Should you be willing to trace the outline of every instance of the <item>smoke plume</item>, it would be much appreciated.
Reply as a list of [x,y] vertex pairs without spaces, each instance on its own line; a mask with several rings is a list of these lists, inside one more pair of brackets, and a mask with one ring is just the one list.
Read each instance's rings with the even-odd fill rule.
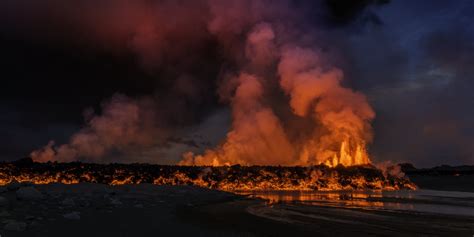
[[70,139],[69,143],[55,147],[54,141],[50,141],[47,146],[31,153],[31,157],[37,161],[56,161],[69,162],[79,160],[102,162],[113,152],[126,152],[135,149],[143,149],[144,147],[153,145],[155,141],[159,140],[154,131],[156,128],[156,119],[153,111],[144,109],[147,107],[151,108],[151,102],[146,100],[139,101],[135,101],[121,95],[116,95],[104,104],[103,103],[102,115],[85,114],[87,124],[82,130],[73,135]]
[[233,114],[232,130],[227,135],[226,140],[223,145],[215,150],[207,150],[204,155],[199,155],[194,157],[192,153],[186,153],[181,164],[188,165],[228,165],[232,164],[253,165],[284,165],[291,164],[293,154],[292,147],[286,136],[278,118],[276,117],[271,108],[264,106],[261,102],[263,94],[263,88],[257,77],[247,74],[243,74],[238,77],[239,84],[231,103]]
[[[309,24],[307,19],[313,18],[311,9],[322,5],[281,0],[277,1],[210,1],[103,1],[98,5],[87,2],[79,3],[80,7],[88,10],[85,19],[72,7],[59,10],[57,1],[47,1],[50,6],[39,10],[41,16],[52,16],[78,28],[69,34],[87,35],[79,44],[105,48],[114,52],[134,53],[145,70],[156,76],[157,83],[163,88],[147,99],[134,100],[123,96],[114,97],[103,106],[102,113],[88,118],[86,127],[72,136],[68,144],[56,146],[51,142],[42,149],[32,152],[32,157],[39,161],[57,160],[62,161],[85,160],[104,163],[104,158],[134,150],[148,149],[160,143],[169,131],[188,125],[185,118],[202,117],[199,112],[190,113],[217,96],[220,102],[231,107],[232,115],[232,126],[221,144],[214,148],[208,149],[202,154],[184,153],[181,165],[230,165],[234,164],[251,165],[306,165],[324,163],[331,165],[346,165],[365,164],[370,162],[366,148],[372,139],[371,122],[375,115],[363,94],[343,86],[343,71],[332,64],[319,45],[320,41],[316,23]],[[164,126],[157,125],[158,120],[164,122]],[[63,25],[53,26],[63,30]],[[128,19],[123,25],[121,19]]]

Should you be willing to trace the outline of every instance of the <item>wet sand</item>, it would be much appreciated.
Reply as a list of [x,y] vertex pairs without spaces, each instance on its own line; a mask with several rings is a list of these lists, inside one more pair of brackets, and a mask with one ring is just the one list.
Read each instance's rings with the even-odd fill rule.
[[[392,195],[381,195],[377,192],[373,193],[336,192],[325,198],[323,193],[312,193],[309,198],[302,200],[301,193],[272,193],[273,197],[266,196],[245,196],[187,186],[158,186],[145,184],[137,185],[109,186],[97,184],[80,184],[74,185],[48,184],[50,185],[33,185],[43,196],[29,200],[17,200],[17,190],[2,190],[0,195],[8,200],[8,204],[0,205],[1,236],[167,236],[361,236],[373,235],[378,236],[471,236],[474,232],[474,217],[469,215],[474,201],[474,193],[459,193],[432,191],[416,191],[412,193],[400,193]],[[5,230],[9,223],[25,223],[24,230]],[[451,207],[466,211],[448,212]],[[426,210],[417,208],[424,205],[432,205]],[[448,210],[442,211],[442,207]],[[432,212],[426,211],[431,208]]]
[[340,236],[349,234],[359,236],[364,235],[387,236],[451,236],[455,235],[464,236],[472,235],[474,231],[474,193],[425,190],[415,191],[375,192],[374,191],[358,192],[347,191],[339,192],[276,192],[255,193],[251,196],[263,198],[269,201],[264,205],[248,207],[249,212],[258,216],[309,228],[312,232],[327,236],[333,235]]

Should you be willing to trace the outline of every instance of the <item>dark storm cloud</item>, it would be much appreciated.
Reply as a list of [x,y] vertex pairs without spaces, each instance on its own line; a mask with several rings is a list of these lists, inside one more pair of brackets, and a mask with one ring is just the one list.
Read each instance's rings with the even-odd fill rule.
[[326,9],[326,20],[333,25],[346,25],[351,23],[355,21],[359,21],[365,23],[382,24],[382,21],[379,17],[374,11],[373,7],[378,7],[390,3],[390,0],[359,0],[355,1],[339,0],[325,0],[323,5]]

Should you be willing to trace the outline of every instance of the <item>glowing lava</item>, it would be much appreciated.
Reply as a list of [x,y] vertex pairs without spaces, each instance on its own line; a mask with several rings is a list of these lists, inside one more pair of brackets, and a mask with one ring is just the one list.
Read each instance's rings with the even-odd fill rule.
[[355,150],[356,151],[351,152],[348,141],[343,141],[345,142],[342,142],[340,147],[339,156],[335,154],[333,157],[325,161],[324,164],[330,167],[334,167],[338,165],[348,166],[359,165],[369,164],[371,163],[367,153],[363,145],[357,144]]
[[284,190],[304,190],[308,191],[315,190],[385,190],[416,189],[415,185],[405,178],[383,172],[370,165],[363,166],[341,167],[331,168],[324,165],[305,167],[298,166],[294,167],[260,166],[222,166],[218,167],[206,166],[168,166],[136,164],[127,165],[123,164],[113,164],[107,165],[75,163],[34,163],[23,165],[19,165],[8,163],[0,163],[0,186],[15,182],[24,182],[38,184],[61,183],[66,184],[89,183],[99,183],[111,185],[120,185],[148,183],[158,185],[190,185],[227,191]]

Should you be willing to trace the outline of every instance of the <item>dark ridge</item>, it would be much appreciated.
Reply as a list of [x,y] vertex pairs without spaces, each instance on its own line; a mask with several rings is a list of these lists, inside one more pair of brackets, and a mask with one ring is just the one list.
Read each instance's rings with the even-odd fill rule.
[[400,166],[403,172],[408,175],[435,175],[433,176],[442,175],[454,176],[457,175],[474,175],[474,166],[472,165],[453,166],[445,165],[438,166],[430,168],[424,168],[418,169],[411,164],[409,163],[402,163],[404,164],[400,164]]

